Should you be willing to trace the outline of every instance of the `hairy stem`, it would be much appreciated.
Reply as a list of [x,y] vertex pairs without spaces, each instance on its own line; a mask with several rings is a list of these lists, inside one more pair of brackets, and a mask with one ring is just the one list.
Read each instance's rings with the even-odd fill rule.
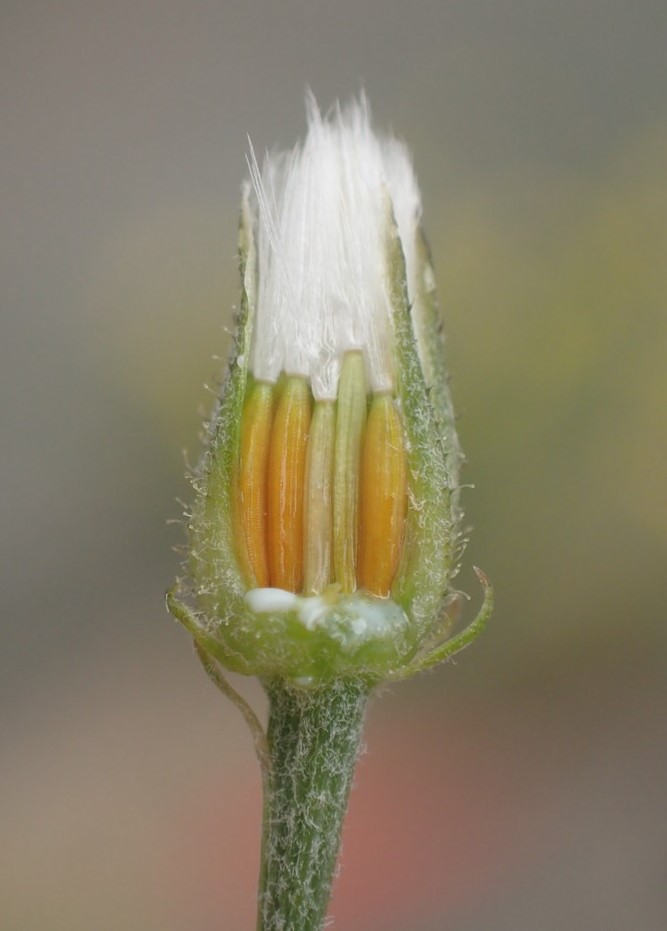
[[360,744],[364,711],[370,688],[360,679],[344,679],[311,689],[299,689],[282,682],[265,683],[270,702],[268,735],[270,766],[265,803],[257,931],[321,931],[325,917],[340,843],[340,836],[355,764]]

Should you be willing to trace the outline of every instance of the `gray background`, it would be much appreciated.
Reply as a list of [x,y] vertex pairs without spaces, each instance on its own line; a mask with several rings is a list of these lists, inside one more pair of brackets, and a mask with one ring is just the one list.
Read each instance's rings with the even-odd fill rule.
[[[6,931],[201,931],[251,928],[258,853],[260,787],[249,735],[199,671],[185,636],[163,611],[162,594],[178,571],[178,498],[188,498],[181,449],[197,459],[198,413],[212,403],[201,382],[216,383],[236,295],[236,215],[249,133],[256,148],[291,145],[304,131],[303,89],[310,85],[324,108],[365,86],[379,126],[394,128],[411,146],[422,189],[446,319],[454,393],[468,459],[466,505],[474,531],[460,584],[479,599],[470,565],[481,564],[496,582],[499,609],[484,638],[455,664],[387,693],[373,705],[346,832],[343,867],[332,905],[335,927],[350,931],[655,930],[667,924],[665,604],[666,496],[667,8],[663,2],[275,2],[5,2],[0,5],[0,208],[2,584],[0,920]],[[262,707],[257,686],[241,682],[244,693]]]

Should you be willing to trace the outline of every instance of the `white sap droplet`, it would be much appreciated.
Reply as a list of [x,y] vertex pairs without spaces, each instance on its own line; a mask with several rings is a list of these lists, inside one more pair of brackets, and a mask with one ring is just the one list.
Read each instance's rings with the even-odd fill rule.
[[295,608],[299,600],[297,595],[282,589],[281,588],[258,588],[249,590],[244,597],[245,602],[251,610],[257,613],[286,612]]
[[320,620],[326,615],[331,606],[326,600],[318,596],[300,598],[297,608],[298,617],[307,629],[311,630],[315,628]]
[[316,682],[315,677],[311,676],[301,676],[293,679],[292,681],[295,685],[299,687],[306,688],[310,687]]
[[354,634],[358,637],[362,636],[366,633],[367,625],[366,621],[362,618],[357,618],[352,620],[351,625],[352,630]]

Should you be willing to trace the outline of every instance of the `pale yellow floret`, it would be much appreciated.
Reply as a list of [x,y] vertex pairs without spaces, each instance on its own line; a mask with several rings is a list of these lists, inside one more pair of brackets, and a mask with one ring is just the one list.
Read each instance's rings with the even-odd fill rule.
[[272,427],[268,467],[268,511],[267,532],[269,576],[271,586],[293,592],[300,592],[303,584],[303,550],[304,530],[303,523],[306,447],[311,417],[311,399],[310,390],[305,378],[290,375],[286,380],[278,401]]
[[278,387],[254,381],[244,404],[238,466],[235,477],[234,520],[240,568],[250,586],[261,589],[271,587],[293,593],[320,594],[333,584],[339,592],[350,594],[360,588],[379,597],[389,596],[401,554],[408,502],[408,475],[403,423],[394,398],[388,393],[375,393],[368,409],[366,369],[361,351],[349,351],[344,357],[337,401],[313,401],[309,383],[301,376],[284,377]]
[[346,354],[343,360],[338,395],[334,458],[333,514],[333,557],[334,579],[344,593],[354,592],[357,586],[356,567],[357,563],[361,453],[366,418],[367,386],[365,366],[361,352],[351,351]]
[[407,508],[407,463],[402,421],[394,401],[388,393],[375,396],[371,404],[365,431],[361,472],[361,508],[358,583],[371,594],[384,597],[389,594],[400,556]]
[[259,586],[269,585],[269,576],[267,542],[267,473],[274,402],[274,391],[271,385],[257,381],[250,389],[243,408],[240,443],[240,455],[236,479],[236,493],[234,497],[234,523],[237,536],[239,557],[244,574],[250,575],[250,581]]
[[333,531],[333,479],[336,414],[335,403],[331,401],[319,401],[315,403],[307,447],[304,512],[304,591],[309,594],[319,594],[331,583]]

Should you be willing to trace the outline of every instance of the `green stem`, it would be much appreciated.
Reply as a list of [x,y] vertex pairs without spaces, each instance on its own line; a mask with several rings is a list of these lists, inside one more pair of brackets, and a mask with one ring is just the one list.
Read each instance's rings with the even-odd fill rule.
[[367,683],[357,679],[344,679],[311,689],[298,689],[282,681],[265,683],[270,702],[268,737],[270,764],[264,810],[262,857],[259,892],[258,931],[321,931],[327,910],[350,787],[361,738],[364,711],[370,688]]

